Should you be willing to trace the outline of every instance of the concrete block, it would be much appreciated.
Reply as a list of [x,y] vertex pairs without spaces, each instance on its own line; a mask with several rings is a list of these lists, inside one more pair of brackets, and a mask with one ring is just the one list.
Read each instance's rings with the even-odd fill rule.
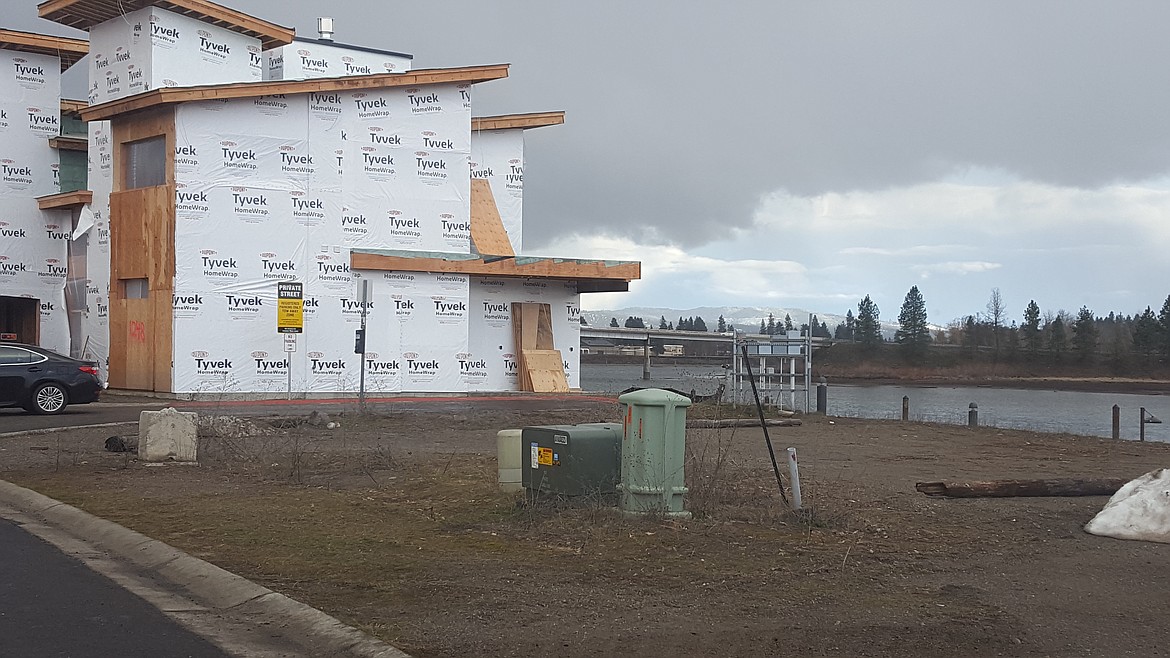
[[143,411],[140,416],[139,435],[139,459],[149,462],[163,462],[167,461],[186,462],[197,462],[197,413],[181,412],[171,408],[166,408],[159,411]]

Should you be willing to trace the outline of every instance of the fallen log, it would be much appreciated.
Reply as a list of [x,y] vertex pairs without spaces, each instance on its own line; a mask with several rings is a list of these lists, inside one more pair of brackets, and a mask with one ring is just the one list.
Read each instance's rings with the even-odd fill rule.
[[[718,420],[696,419],[687,420],[686,428],[717,428],[740,427],[758,427],[761,422],[757,419],[726,419]],[[803,422],[798,419],[768,419],[765,423],[769,426],[800,426]]]
[[1111,496],[1129,480],[1124,478],[1090,478],[1088,479],[1046,479],[949,482],[920,482],[915,485],[916,490],[929,496],[939,496],[956,498],[1007,497],[1064,497],[1087,496]]

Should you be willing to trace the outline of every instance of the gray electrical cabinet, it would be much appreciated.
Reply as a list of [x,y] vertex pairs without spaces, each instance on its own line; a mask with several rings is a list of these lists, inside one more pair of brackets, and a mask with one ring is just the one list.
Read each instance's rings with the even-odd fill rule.
[[577,425],[558,425],[526,427],[522,429],[522,484],[527,489],[563,495],[578,495],[615,493],[620,477],[622,427],[621,423],[594,423]]

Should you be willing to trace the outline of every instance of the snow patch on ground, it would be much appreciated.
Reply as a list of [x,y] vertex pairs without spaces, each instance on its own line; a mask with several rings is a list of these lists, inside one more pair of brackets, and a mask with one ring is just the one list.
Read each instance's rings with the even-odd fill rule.
[[1116,538],[1166,543],[1170,543],[1170,469],[1158,469],[1127,483],[1113,495],[1106,505],[1083,529],[1090,534]]

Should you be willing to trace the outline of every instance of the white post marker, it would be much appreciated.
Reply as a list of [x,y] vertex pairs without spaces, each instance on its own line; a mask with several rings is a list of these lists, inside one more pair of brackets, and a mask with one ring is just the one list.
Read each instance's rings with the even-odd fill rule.
[[359,406],[363,414],[367,411],[366,404],[366,389],[365,385],[366,363],[366,351],[365,347],[369,301],[369,280],[362,278],[361,283],[360,292],[361,328],[362,342],[360,358],[359,393]]
[[793,511],[802,509],[802,502],[798,469],[797,453],[795,447],[789,447],[787,450],[787,458],[788,464],[792,497],[791,502]]
[[287,387],[287,399],[291,401],[291,383],[292,379],[291,372],[291,354],[297,352],[297,334],[284,334],[284,351],[286,355]]

